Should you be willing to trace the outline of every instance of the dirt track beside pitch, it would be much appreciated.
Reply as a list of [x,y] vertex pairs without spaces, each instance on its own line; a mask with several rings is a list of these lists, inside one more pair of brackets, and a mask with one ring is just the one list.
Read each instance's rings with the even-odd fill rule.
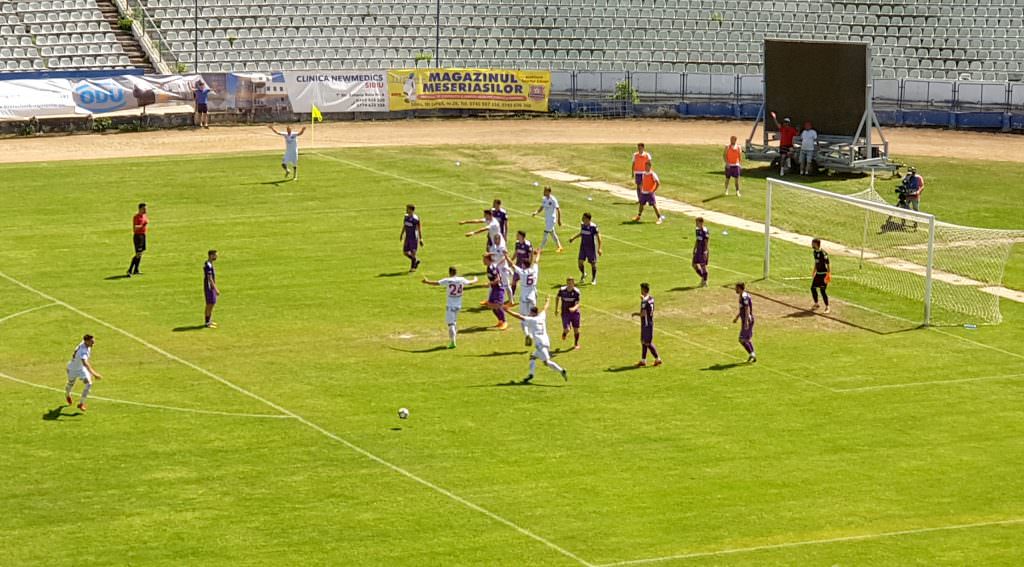
[[[325,123],[317,126],[314,141],[308,131],[300,144],[303,149],[382,146],[461,145],[622,144],[626,160],[633,144],[642,141],[655,148],[659,145],[727,144],[730,134],[745,140],[753,124],[748,121],[717,121],[678,119],[557,119],[539,117],[532,119],[432,119]],[[0,163],[10,163],[265,151],[282,151],[282,142],[264,126],[214,126],[208,130],[168,130],[140,133],[89,134],[0,140]],[[895,155],[947,157],[995,161],[1024,162],[1024,136],[1017,135],[923,129],[893,128],[884,130]]]

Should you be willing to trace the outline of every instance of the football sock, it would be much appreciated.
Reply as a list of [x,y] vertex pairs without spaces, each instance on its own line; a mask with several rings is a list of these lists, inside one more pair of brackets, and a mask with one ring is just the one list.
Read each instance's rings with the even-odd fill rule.
[[85,402],[90,391],[92,386],[91,382],[87,382],[82,392],[81,398],[80,399],[80,403],[84,403]]
[[548,367],[558,372],[562,372],[563,370],[561,366],[556,363],[552,360],[548,360],[544,362]]
[[530,375],[534,375],[536,366],[536,361],[537,360],[532,357],[530,359],[529,365],[530,371]]
[[[559,238],[556,232],[552,230],[551,234],[556,247],[561,248],[562,246]],[[546,234],[545,237],[546,239]]]
[[653,343],[649,345],[649,348],[650,352],[655,359],[660,359],[660,357],[656,348],[653,344]]
[[596,263],[591,265],[592,271],[592,281],[596,281],[597,269]]
[[65,390],[66,396],[70,396],[73,388],[74,383],[70,381],[66,384],[66,386]]
[[642,360],[646,360],[648,352],[648,345],[643,343],[642,348]]
[[506,318],[504,310],[499,308],[500,309],[494,309],[492,310],[494,313],[499,322],[505,323],[506,319]]
[[451,343],[455,343],[457,334],[457,329],[455,325],[451,325],[449,326],[448,327],[448,332],[449,338]]
[[811,290],[812,296],[814,303],[818,304],[818,297],[817,288],[813,286],[812,285]]
[[745,341],[741,341],[741,343],[744,348],[748,353],[748,354],[753,355],[754,353],[754,348],[752,342],[747,340],[743,340]]
[[574,332],[574,344],[578,346],[579,342],[580,335],[577,331],[575,334]]
[[549,232],[545,231],[542,239],[541,246],[542,250],[546,245],[549,237]]
[[205,323],[208,324],[210,323],[211,319],[211,317],[210,316],[206,316],[205,319]]
[[821,293],[824,304],[827,308],[829,305],[829,298],[825,287],[821,287]]
[[134,259],[134,272],[132,272],[138,275],[141,262],[141,256],[139,256]]

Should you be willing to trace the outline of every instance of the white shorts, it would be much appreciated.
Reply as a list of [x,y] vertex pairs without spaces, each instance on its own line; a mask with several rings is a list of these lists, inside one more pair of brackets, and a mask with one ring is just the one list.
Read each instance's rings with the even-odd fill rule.
[[68,383],[74,384],[77,380],[81,380],[86,383],[91,383],[92,379],[91,375],[88,370],[84,369],[78,370],[67,369]]
[[549,232],[550,233],[555,232],[556,228],[556,222],[554,221],[546,221],[545,230],[545,232]]
[[536,294],[534,293],[524,296],[520,297],[519,313],[522,315],[527,316],[531,315],[531,309],[536,306]]
[[513,278],[513,271],[507,267],[503,267],[499,270],[501,278],[501,281],[504,287],[509,287],[511,282]]
[[282,163],[289,165],[296,166],[298,161],[298,156],[297,152],[295,153],[287,153],[283,156]]
[[549,344],[546,342],[542,343],[538,341],[534,337],[535,350],[533,354],[531,354],[531,358],[545,362],[550,360],[551,356],[549,350]]
[[456,325],[459,312],[461,309],[461,305],[455,306],[449,305],[446,310],[445,319],[448,326]]

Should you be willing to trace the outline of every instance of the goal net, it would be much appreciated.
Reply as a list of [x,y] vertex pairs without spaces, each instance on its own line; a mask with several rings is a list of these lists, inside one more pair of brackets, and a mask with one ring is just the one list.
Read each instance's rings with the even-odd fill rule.
[[937,221],[933,215],[891,206],[872,188],[853,195],[842,195],[772,178],[767,181],[764,274],[766,278],[810,287],[812,266],[809,248],[811,237],[820,238],[831,259],[833,286],[849,282],[883,293],[865,295],[872,308],[887,313],[907,310],[908,300],[920,305],[923,324],[998,324],[1001,320],[999,305],[1003,273],[1013,244],[1024,241],[1024,231],[972,228]]

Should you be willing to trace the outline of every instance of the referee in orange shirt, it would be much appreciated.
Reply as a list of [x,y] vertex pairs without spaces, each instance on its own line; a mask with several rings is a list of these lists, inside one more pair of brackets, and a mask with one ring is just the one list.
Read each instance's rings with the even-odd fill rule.
[[143,253],[146,249],[146,236],[148,228],[148,220],[146,203],[139,203],[138,208],[138,212],[133,218],[133,243],[135,254],[132,258],[127,273],[128,277],[140,274],[139,267]]

